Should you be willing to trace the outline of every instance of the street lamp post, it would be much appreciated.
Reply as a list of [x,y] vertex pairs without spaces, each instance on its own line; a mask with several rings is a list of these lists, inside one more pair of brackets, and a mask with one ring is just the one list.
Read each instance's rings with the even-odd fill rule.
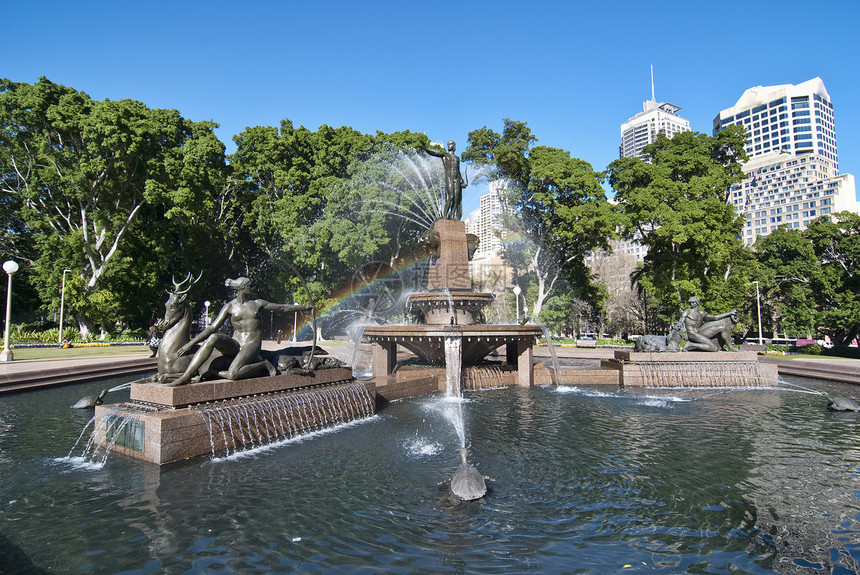
[[4,340],[4,347],[0,354],[0,361],[12,361],[14,358],[9,343],[10,336],[11,312],[12,275],[19,270],[19,266],[15,261],[9,260],[3,263],[3,269],[8,275],[7,295],[6,310],[6,318]]
[[758,326],[759,338],[759,345],[763,345],[763,340],[761,314],[760,293],[759,286],[759,281],[753,281],[756,285],[757,303]]
[[64,313],[64,303],[65,281],[66,273],[72,271],[69,269],[64,269],[62,276],[61,299],[61,305],[59,322],[58,345],[62,344],[63,325]]
[[516,304],[516,323],[520,322],[519,321],[519,297],[522,292],[521,288],[518,284],[513,287],[513,293],[515,294]]
[[208,327],[210,322],[209,313],[210,302],[211,301],[208,300],[204,301],[205,313],[205,326],[203,327]]
[[[297,340],[297,310],[294,310],[294,331],[292,340],[294,344]],[[294,305],[298,305],[298,304],[294,302]]]

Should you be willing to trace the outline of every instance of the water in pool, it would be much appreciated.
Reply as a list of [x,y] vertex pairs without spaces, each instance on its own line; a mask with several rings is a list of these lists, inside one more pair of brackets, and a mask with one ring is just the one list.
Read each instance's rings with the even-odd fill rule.
[[[470,462],[489,478],[487,496],[467,504],[450,499],[444,482],[459,464],[460,439],[436,396],[394,402],[368,419],[239,457],[195,459],[161,468],[112,453],[104,465],[83,465],[67,457],[93,412],[68,409],[77,399],[121,382],[117,380],[2,396],[0,409],[0,572],[115,573],[612,573],[617,572],[700,573],[852,573],[859,567],[860,414],[828,412],[822,395],[795,386],[852,397],[860,390],[847,385],[795,378],[768,389],[649,389],[625,391],[591,388],[501,389],[467,393],[461,407]],[[128,399],[127,390],[108,394],[107,403]]]

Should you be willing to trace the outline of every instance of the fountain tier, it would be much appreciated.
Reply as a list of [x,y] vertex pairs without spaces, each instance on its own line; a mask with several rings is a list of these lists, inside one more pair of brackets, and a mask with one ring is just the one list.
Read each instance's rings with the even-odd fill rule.
[[94,437],[97,444],[108,447],[132,457],[159,464],[164,464],[205,454],[223,452],[232,453],[244,447],[252,447],[284,440],[299,434],[334,425],[372,414],[375,410],[375,397],[372,382],[356,382],[346,367],[318,371],[310,375],[287,374],[236,381],[222,380],[200,382],[176,387],[167,387],[152,383],[136,383],[131,386],[131,401],[124,404],[102,405],[96,407]]
[[469,326],[476,324],[478,315],[482,308],[494,300],[493,294],[461,291],[428,292],[411,294],[407,300],[411,310],[416,311],[423,317],[423,323],[434,326],[454,325]]
[[363,333],[364,340],[373,344],[373,372],[375,376],[388,375],[395,372],[397,360],[397,345],[402,346],[414,354],[421,362],[440,366],[445,364],[445,337],[462,337],[462,363],[464,367],[477,365],[489,354],[504,345],[507,364],[517,368],[519,385],[527,387],[533,385],[532,346],[543,333],[538,325],[476,325],[454,326],[422,325],[403,325],[399,326],[368,326]]
[[469,272],[469,245],[464,222],[453,220],[439,220],[425,236],[425,242],[431,253],[431,261],[428,272],[427,291],[409,295],[407,302],[410,310],[421,316],[421,323],[431,325],[475,325],[482,308],[494,300],[494,295],[490,293],[477,293],[472,291],[472,284]]

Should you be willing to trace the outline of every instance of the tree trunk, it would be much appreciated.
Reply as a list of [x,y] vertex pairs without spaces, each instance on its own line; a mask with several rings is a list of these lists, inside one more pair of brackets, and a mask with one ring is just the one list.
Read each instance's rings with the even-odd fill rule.
[[95,327],[93,323],[86,316],[80,315],[77,319],[79,329],[82,340],[86,340],[88,336],[92,333]]

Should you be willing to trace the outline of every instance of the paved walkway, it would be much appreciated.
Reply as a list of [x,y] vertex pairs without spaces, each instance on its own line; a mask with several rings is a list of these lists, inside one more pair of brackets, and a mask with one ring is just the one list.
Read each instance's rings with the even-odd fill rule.
[[20,391],[48,386],[89,381],[103,378],[134,374],[154,373],[157,368],[157,360],[138,353],[106,356],[90,356],[71,358],[16,360],[9,362],[0,362],[0,392]]
[[860,360],[852,359],[828,357],[795,357],[761,356],[759,361],[776,364],[780,375],[792,375],[846,382],[860,385]]

